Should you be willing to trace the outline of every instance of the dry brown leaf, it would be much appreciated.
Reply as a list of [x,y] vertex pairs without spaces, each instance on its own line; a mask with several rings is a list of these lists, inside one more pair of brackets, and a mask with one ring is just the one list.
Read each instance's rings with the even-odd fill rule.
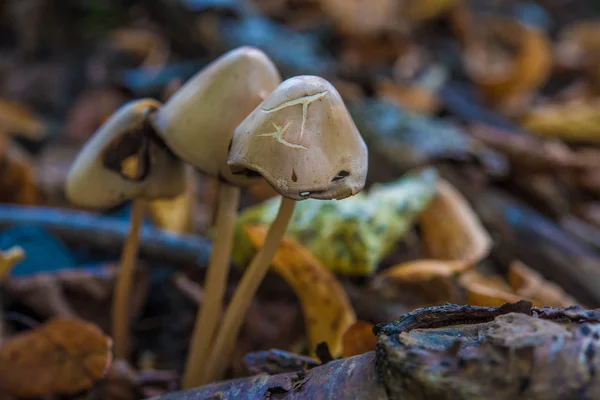
[[406,262],[389,268],[379,273],[369,281],[368,286],[371,290],[375,290],[382,296],[395,299],[403,303],[414,304],[421,306],[425,304],[439,304],[445,302],[460,302],[459,294],[455,282],[455,277],[472,265],[461,261],[431,260],[426,259]]
[[[535,27],[525,25],[514,19],[495,16],[476,16],[482,34],[465,40],[464,60],[467,71],[475,83],[479,86],[487,100],[493,104],[506,108],[512,109],[520,106],[518,111],[522,111],[520,107],[549,77],[552,65],[551,46],[550,40],[545,32]],[[512,55],[501,49],[500,44],[514,49]]]
[[487,256],[491,248],[492,240],[466,199],[447,181],[440,180],[437,184],[437,194],[429,205],[420,215],[420,224],[422,231],[422,238],[428,253],[431,258],[442,260],[459,260],[471,265],[475,264]]
[[395,16],[398,15],[398,2],[395,0],[372,0],[368,1],[360,0],[320,0],[321,7],[324,13],[328,15],[334,22],[337,28],[346,35],[351,36],[375,36],[392,28],[397,22]]
[[168,44],[157,34],[147,29],[131,28],[124,28],[112,32],[111,37],[114,46],[122,50],[131,52],[143,58],[141,65],[143,67],[161,67],[165,65],[168,60],[170,52]]
[[183,193],[171,199],[160,199],[149,201],[149,215],[156,226],[167,231],[178,233],[189,233],[193,231],[193,216],[195,209],[198,187],[195,170],[191,167],[186,165],[186,187]]
[[411,21],[418,22],[429,20],[439,17],[455,8],[462,0],[404,0],[401,15],[406,18],[410,19]]
[[0,163],[2,163],[2,169],[0,175],[0,202],[28,205],[36,205],[42,202],[41,194],[38,188],[34,171],[29,158],[21,149],[8,138],[0,132]]
[[425,87],[416,83],[411,84],[409,83],[401,85],[395,84],[392,80],[383,78],[379,80],[376,85],[376,91],[378,96],[387,100],[397,105],[401,108],[421,114],[429,115],[435,113],[440,107],[439,99],[436,93]]
[[514,261],[510,266],[508,274],[508,280],[511,286],[517,295],[534,299],[536,303],[545,306],[565,307],[578,304],[577,300],[568,295],[561,287],[545,279],[542,275],[528,267],[520,261]]
[[35,114],[32,110],[23,104],[3,99],[0,99],[0,130],[12,134],[19,134],[31,140],[40,140],[46,135],[46,126]]
[[486,276],[477,271],[468,271],[460,276],[459,281],[460,284],[466,292],[467,296],[467,304],[472,305],[494,307],[502,305],[506,303],[515,303],[524,298],[513,293],[510,286],[504,280],[501,276]]
[[103,378],[110,365],[112,340],[106,336],[94,325],[81,320],[62,318],[56,318],[27,332],[16,335],[6,340],[0,348],[0,389],[15,396],[29,397],[46,396],[54,394],[73,394],[89,388],[97,381]]
[[531,132],[542,137],[554,137],[573,142],[581,142],[600,143],[600,99],[594,99],[589,101],[583,100],[576,100],[563,103],[551,104],[536,107],[530,110],[524,116],[522,122],[525,127]]
[[374,350],[377,344],[377,339],[373,332],[373,324],[364,321],[358,320],[347,329],[342,338],[342,345],[343,349],[342,353],[343,357],[350,357],[368,352]]
[[[307,250],[299,244],[288,237],[284,237],[281,244],[274,257],[272,267],[277,273],[281,275],[292,288],[301,302],[305,318],[309,348],[313,353],[318,343],[326,342],[333,356],[339,356],[342,351],[342,337],[347,328],[355,322],[356,318],[354,311],[342,286],[333,274],[327,269]],[[258,248],[263,245],[268,229],[262,226],[244,226],[245,230],[252,244]]]

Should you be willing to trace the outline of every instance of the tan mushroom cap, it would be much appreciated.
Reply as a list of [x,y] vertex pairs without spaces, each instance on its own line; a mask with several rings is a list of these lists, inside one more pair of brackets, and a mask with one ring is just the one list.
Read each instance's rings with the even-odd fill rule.
[[219,177],[233,184],[242,186],[250,182],[249,177],[232,175],[227,163],[228,149],[236,127],[281,81],[280,75],[271,60],[260,50],[250,47],[242,47],[229,52],[217,59],[193,77],[167,101],[155,116],[154,124],[159,134],[174,153],[206,174]]
[[166,147],[154,133],[148,121],[148,116],[162,106],[157,100],[143,99],[126,103],[112,116],[106,121],[85,145],[74,161],[67,176],[66,189],[67,198],[74,204],[88,208],[110,208],[135,197],[141,197],[149,199],[168,198],[181,194],[185,187],[184,164]]
[[298,76],[285,81],[266,98],[236,129],[228,161],[234,173],[242,174],[252,171],[258,172],[283,196],[297,200],[309,198],[326,199],[341,199],[358,193],[365,185],[368,160],[367,147],[354,123],[337,90],[325,79],[314,76]]

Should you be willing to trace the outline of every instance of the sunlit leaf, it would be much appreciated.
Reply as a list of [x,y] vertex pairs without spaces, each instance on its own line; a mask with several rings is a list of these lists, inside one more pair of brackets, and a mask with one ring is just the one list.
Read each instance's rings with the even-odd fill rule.
[[[284,237],[282,242],[274,257],[272,267],[277,273],[281,275],[292,288],[298,297],[302,305],[310,350],[314,351],[317,345],[322,342],[326,342],[334,356],[341,354],[341,345],[342,336],[349,326],[353,324],[356,318],[354,311],[342,286],[332,273],[328,270],[306,249],[290,238]],[[262,247],[267,234],[267,228],[259,226],[245,226],[245,230],[252,244],[257,248]]]

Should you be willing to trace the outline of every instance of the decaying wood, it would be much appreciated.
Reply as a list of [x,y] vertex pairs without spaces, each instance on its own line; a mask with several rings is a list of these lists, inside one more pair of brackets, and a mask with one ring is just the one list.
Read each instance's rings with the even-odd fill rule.
[[[36,225],[48,230],[67,243],[76,246],[81,246],[95,250],[107,252],[118,252],[123,244],[129,228],[129,221],[86,212],[39,207],[15,206],[3,204],[0,207],[0,229],[4,229],[14,225]],[[198,236],[174,234],[150,227],[143,227],[141,232],[140,257],[156,262],[164,262],[174,266],[197,268],[206,266],[209,258],[211,245],[208,241]]]
[[522,301],[493,308],[447,304],[443,306],[419,309],[405,315],[393,323],[374,327],[378,342],[377,351],[331,362],[311,369],[273,375],[261,374],[251,377],[216,383],[191,390],[168,394],[154,400],[166,400],[235,399],[241,396],[248,399],[335,399],[339,398],[423,400],[432,398],[447,399],[480,399],[493,400],[521,398],[530,400],[545,399],[591,399],[600,396],[600,377],[596,372],[600,366],[600,311],[584,309],[578,306],[560,309],[550,307],[532,308],[530,302]]

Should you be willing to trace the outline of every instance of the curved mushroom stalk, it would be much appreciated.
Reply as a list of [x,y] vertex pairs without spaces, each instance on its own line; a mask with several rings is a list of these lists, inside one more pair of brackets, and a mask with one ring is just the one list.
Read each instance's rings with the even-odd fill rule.
[[263,247],[257,254],[246,271],[225,314],[222,328],[216,339],[200,384],[204,384],[221,377],[230,359],[243,319],[254,296],[267,271],[291,218],[296,201],[311,198],[328,200],[346,198],[359,192],[364,187],[367,170],[367,149],[338,92],[328,81],[316,76],[300,76],[286,80],[261,103],[236,129],[229,155],[229,164],[235,174],[248,175],[258,171],[281,194],[282,201],[278,215],[269,230]]
[[157,137],[148,121],[148,117],[160,107],[160,103],[150,99],[144,99],[125,104],[110,118],[86,144],[71,166],[66,182],[66,197],[74,204],[87,208],[103,209],[113,207],[127,200],[133,200],[131,226],[122,252],[119,271],[113,296],[112,325],[115,354],[116,359],[127,359],[129,352],[129,324],[130,308],[129,303],[139,244],[139,232],[146,209],[146,200],[173,197],[183,192],[185,187],[184,165],[165,146]]
[[199,309],[182,383],[184,389],[197,386],[203,365],[210,349],[222,310],[222,304],[228,276],[235,221],[239,199],[240,186],[246,186],[257,181],[256,177],[232,174],[227,164],[228,151],[236,126],[282,81],[272,61],[262,51],[249,47],[243,47],[227,53],[214,61],[187,82],[181,89],[177,91],[153,117],[153,124],[168,146],[182,159],[208,175],[219,179],[220,184],[214,246],[205,281],[205,300]]

